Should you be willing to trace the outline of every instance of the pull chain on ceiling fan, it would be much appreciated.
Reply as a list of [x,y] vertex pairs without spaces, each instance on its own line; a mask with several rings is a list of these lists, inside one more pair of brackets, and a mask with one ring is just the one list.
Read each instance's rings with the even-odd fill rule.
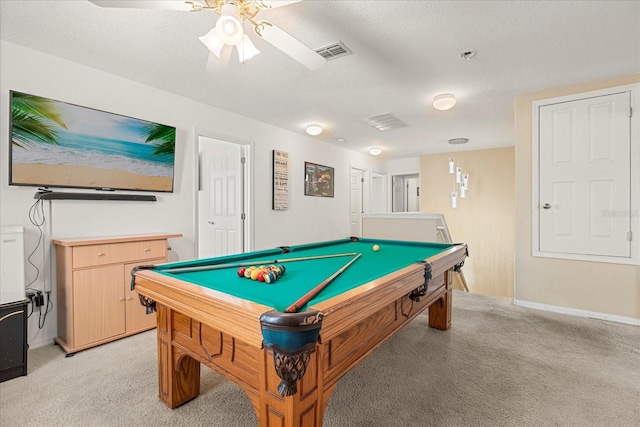
[[199,12],[205,10],[212,10],[220,16],[213,29],[203,36],[199,38],[210,51],[208,69],[213,67],[212,61],[218,61],[224,64],[228,62],[235,45],[240,63],[248,60],[260,53],[243,29],[243,22],[247,21],[252,25],[256,35],[282,51],[311,70],[315,70],[319,68],[326,62],[325,58],[280,28],[270,22],[262,20],[258,21],[254,19],[261,9],[270,9],[298,2],[303,0],[201,0],[185,1],[163,0],[88,0],[101,7],[137,8],[175,10]]

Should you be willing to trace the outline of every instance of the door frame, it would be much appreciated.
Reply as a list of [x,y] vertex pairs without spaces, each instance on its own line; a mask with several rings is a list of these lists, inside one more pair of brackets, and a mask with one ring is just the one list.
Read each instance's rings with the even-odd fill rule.
[[[531,216],[532,228],[532,255],[540,257],[568,259],[585,261],[640,265],[640,116],[640,83],[625,85],[534,101],[532,107],[532,183]],[[575,101],[588,98],[610,95],[629,91],[632,112],[630,128],[630,175],[631,185],[630,189],[631,211],[625,214],[631,215],[631,231],[632,235],[631,254],[630,258],[591,255],[550,253],[540,251],[538,237],[540,230],[539,212],[540,184],[539,131],[539,108],[547,105]]]
[[[419,170],[415,171],[397,172],[391,173],[387,175],[387,182],[386,184],[388,193],[387,198],[386,204],[387,212],[393,213],[394,195],[394,191],[393,184],[394,178],[398,176],[402,176],[417,175],[418,179],[419,187],[421,186],[421,175]],[[418,212],[423,212],[420,206]],[[419,199],[419,205],[420,203],[420,197]]]
[[250,141],[202,129],[196,128],[194,131],[193,177],[194,215],[193,222],[194,244],[194,253],[199,259],[199,200],[198,193],[200,186],[200,164],[199,160],[200,144],[200,137],[205,137],[239,145],[244,149],[245,164],[244,169],[243,184],[244,196],[242,202],[244,206],[245,218],[243,232],[243,240],[244,252],[253,251],[255,238],[254,233],[254,162],[254,141]]

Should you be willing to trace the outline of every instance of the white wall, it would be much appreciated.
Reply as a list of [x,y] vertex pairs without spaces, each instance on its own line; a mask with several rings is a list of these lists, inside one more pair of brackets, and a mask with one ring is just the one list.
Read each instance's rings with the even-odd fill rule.
[[410,174],[415,173],[419,173],[420,169],[420,157],[412,157],[410,158],[406,158],[396,159],[390,160],[385,163],[385,171],[389,176],[394,175]]
[[[52,287],[55,301],[55,276],[47,261],[49,238],[105,236],[152,232],[183,233],[183,238],[170,240],[170,260],[189,259],[195,257],[195,208],[194,165],[195,129],[240,141],[252,142],[254,147],[252,176],[254,216],[254,250],[286,244],[297,244],[346,237],[349,233],[349,166],[355,164],[381,171],[380,161],[369,155],[348,150],[205,105],[161,90],[2,41],[0,49],[0,225],[21,225],[25,227],[25,258],[35,249],[38,237],[37,229],[28,221],[28,211],[34,201],[35,188],[8,186],[9,118],[9,90],[15,90],[133,117],[177,126],[175,187],[173,194],[157,193],[158,202],[88,201],[60,201],[46,202],[48,222],[44,229],[47,233],[44,250],[40,249],[31,259],[41,272],[35,288]],[[271,211],[271,152],[274,148],[290,153],[290,207],[288,211]],[[335,198],[323,198],[303,196],[304,160],[335,167]],[[37,314],[29,320],[29,342],[32,347],[51,343],[56,335],[56,308],[47,317],[43,330],[38,330]],[[27,283],[35,277],[35,269],[27,264]]]

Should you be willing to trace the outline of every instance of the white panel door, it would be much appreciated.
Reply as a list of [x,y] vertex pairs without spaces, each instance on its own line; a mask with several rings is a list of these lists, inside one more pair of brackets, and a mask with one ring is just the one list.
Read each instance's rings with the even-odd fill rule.
[[629,93],[619,93],[541,106],[539,110],[539,248],[541,252],[622,257],[631,257],[631,244],[628,233],[631,229],[630,216],[616,214],[631,211],[631,169],[630,98]]
[[199,137],[199,171],[200,175],[198,229],[198,257],[203,258],[220,256],[242,252],[243,231],[242,208],[243,191],[242,178],[242,146],[206,137]]
[[351,236],[357,237],[361,237],[361,215],[363,211],[363,185],[364,174],[362,170],[355,169],[351,169],[350,174],[350,230]]
[[406,181],[406,212],[420,212],[419,203],[419,176],[414,178],[408,178]]

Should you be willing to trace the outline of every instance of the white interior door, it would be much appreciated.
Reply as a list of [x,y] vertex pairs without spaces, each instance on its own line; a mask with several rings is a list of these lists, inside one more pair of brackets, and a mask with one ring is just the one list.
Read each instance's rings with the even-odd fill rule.
[[244,218],[243,205],[244,195],[242,149],[241,145],[207,137],[200,136],[198,141],[199,159],[198,222],[198,257],[203,258],[239,253],[243,251],[244,227]]
[[356,237],[361,237],[361,215],[363,211],[363,190],[364,172],[361,170],[352,168],[350,172],[350,235]]
[[631,228],[630,215],[625,214],[631,211],[631,170],[630,97],[628,92],[540,106],[539,112],[539,249],[543,252],[623,257],[629,257],[631,253],[630,232]]
[[420,210],[419,205],[419,179],[420,178],[416,177],[406,179],[406,201],[406,212],[417,212]]

